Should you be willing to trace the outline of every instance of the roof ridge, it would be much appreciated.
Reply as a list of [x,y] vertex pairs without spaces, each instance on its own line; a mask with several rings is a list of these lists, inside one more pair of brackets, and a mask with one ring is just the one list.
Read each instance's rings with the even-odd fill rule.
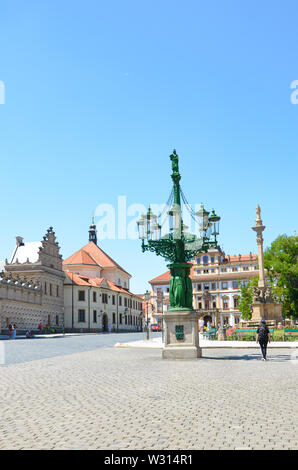
[[[126,270],[120,265],[109,255],[100,247],[98,245],[91,241],[83,247],[83,249],[87,247],[88,246],[92,246],[93,245],[102,253],[113,263],[114,263],[114,266],[119,268],[126,273],[130,275]],[[108,267],[106,266],[98,265],[101,266],[103,268]],[[91,244],[92,242],[92,245]]]

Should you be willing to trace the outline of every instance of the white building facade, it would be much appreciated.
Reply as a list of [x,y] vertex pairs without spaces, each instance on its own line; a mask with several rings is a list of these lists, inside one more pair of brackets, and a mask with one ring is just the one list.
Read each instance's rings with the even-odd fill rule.
[[37,330],[40,325],[49,326],[62,331],[64,323],[64,280],[65,276],[62,269],[62,257],[59,252],[60,249],[53,228],[50,227],[41,242],[24,242],[23,237],[16,237],[17,243],[11,258],[4,263],[4,269],[0,275],[0,326],[2,333],[6,333],[9,323],[16,323],[17,331],[23,332],[29,329]]
[[142,298],[129,292],[129,287],[131,275],[127,272],[97,245],[96,230],[95,225],[91,224],[89,232],[89,243],[68,258],[63,263],[63,267],[66,277],[64,285],[65,323],[66,331],[95,332],[141,331],[143,314],[142,305]]
[[[208,253],[199,254],[193,261],[193,266],[190,274],[193,286],[193,306],[198,312],[205,322],[210,321],[216,324],[236,325],[240,322],[241,314],[238,308],[240,296],[240,287],[242,283],[247,283],[250,279],[258,274],[257,255],[253,254],[245,255],[227,256],[219,250],[209,250]],[[156,299],[156,311],[159,312],[167,310],[169,303],[169,291],[170,273],[169,271],[150,281],[153,293]],[[159,300],[163,296],[163,303]]]

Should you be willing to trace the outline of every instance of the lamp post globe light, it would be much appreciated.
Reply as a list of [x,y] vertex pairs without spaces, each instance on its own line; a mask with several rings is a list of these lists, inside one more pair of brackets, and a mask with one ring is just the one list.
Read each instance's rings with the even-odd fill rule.
[[[200,357],[201,353],[198,343],[197,315],[193,309],[192,283],[190,277],[191,261],[197,254],[208,251],[211,247],[218,248],[217,237],[219,233],[219,225],[220,217],[216,215],[214,209],[211,214],[206,211],[203,204],[197,214],[191,209],[181,188],[180,184],[181,176],[179,172],[179,159],[175,149],[170,156],[172,163],[172,176],[173,188],[167,204],[170,209],[167,213],[161,213],[159,222],[157,216],[153,214],[151,208],[148,209],[147,214],[143,214],[138,222],[139,237],[142,241],[142,252],[151,251],[164,258],[169,262],[168,266],[171,276],[169,292],[170,308],[168,312],[163,315],[166,327],[164,357]],[[199,228],[197,235],[188,233],[182,219],[181,199]],[[169,232],[161,237],[161,230],[166,221],[169,216]]]

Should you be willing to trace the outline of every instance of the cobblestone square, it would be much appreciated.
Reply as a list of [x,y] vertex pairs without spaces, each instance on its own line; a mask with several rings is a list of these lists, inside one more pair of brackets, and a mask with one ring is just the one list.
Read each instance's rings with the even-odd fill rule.
[[[298,368],[290,350],[269,350],[269,362],[261,362],[259,350],[203,350],[203,359],[185,361],[161,360],[161,350],[117,349],[113,346],[13,364],[0,366],[1,413],[0,432],[0,449],[123,449],[127,450],[148,449],[162,450],[167,449],[298,449],[298,432],[297,428],[298,404],[297,398]],[[67,338],[68,343],[76,338]]]

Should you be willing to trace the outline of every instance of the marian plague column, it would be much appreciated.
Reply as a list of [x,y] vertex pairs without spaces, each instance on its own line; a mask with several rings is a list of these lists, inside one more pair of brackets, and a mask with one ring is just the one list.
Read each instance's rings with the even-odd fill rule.
[[257,233],[257,237],[256,237],[258,249],[259,278],[258,287],[254,287],[253,292],[252,317],[251,321],[259,321],[262,319],[276,321],[280,321],[282,318],[282,311],[281,304],[275,302],[272,293],[272,288],[266,284],[264,264],[263,239],[262,234],[266,227],[263,224],[261,217],[261,210],[259,204],[256,209],[256,221],[255,226],[251,228]]

